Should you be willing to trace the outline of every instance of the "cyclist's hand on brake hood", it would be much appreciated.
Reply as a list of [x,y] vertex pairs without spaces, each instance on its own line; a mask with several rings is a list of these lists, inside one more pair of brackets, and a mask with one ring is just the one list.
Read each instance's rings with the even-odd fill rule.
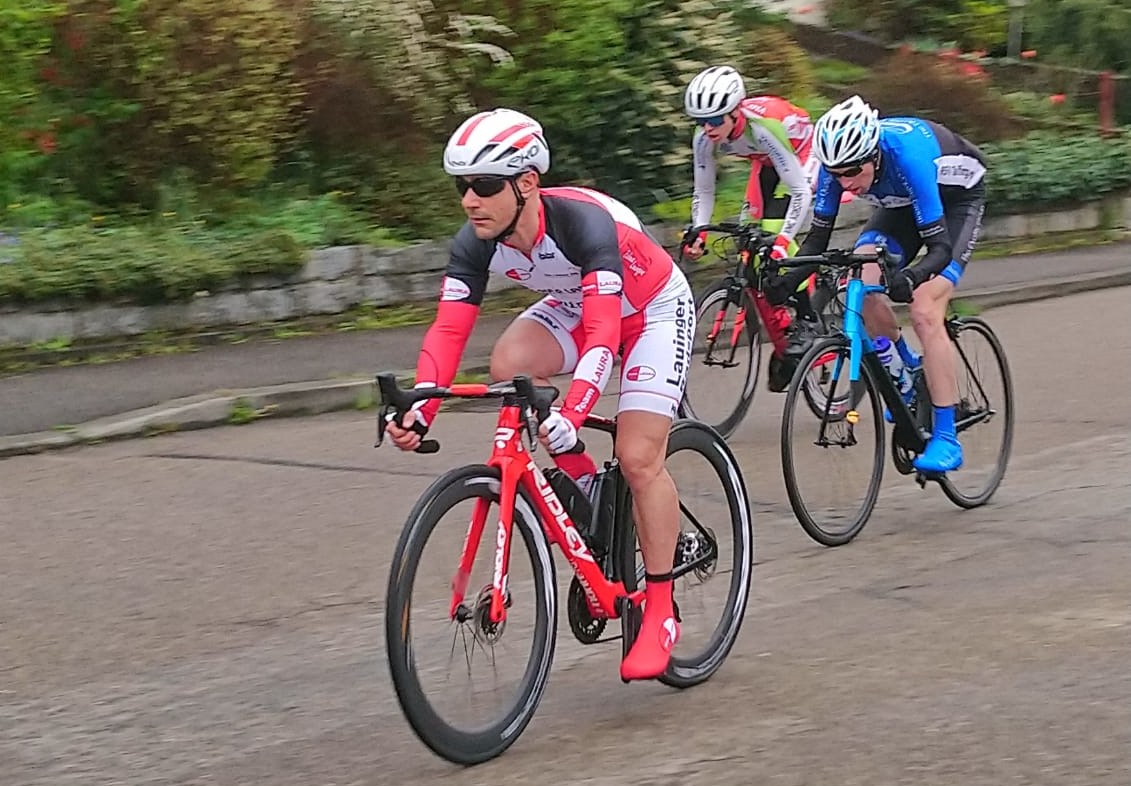
[[552,410],[549,416],[542,424],[539,431],[543,443],[552,454],[565,453],[576,445],[578,438],[576,427],[557,410]]
[[423,437],[427,432],[428,428],[422,415],[413,409],[405,413],[399,424],[395,421],[395,416],[391,414],[387,417],[386,433],[392,440],[395,446],[403,451],[415,451],[420,445]]

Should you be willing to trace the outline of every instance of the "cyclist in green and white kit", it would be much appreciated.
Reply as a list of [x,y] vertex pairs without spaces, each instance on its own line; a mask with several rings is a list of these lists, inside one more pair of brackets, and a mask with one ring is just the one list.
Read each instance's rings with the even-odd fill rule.
[[[810,155],[814,130],[808,112],[779,97],[770,95],[747,97],[742,77],[731,66],[713,66],[696,75],[685,92],[685,110],[698,124],[693,138],[694,190],[692,202],[692,226],[710,223],[715,203],[717,152],[748,159],[752,165],[739,222],[759,222],[764,230],[778,233],[771,256],[777,260],[797,253],[796,237],[809,217],[819,162]],[[810,303],[807,285],[792,293],[767,292],[784,327],[789,324],[789,343],[782,358],[772,357],[768,383],[771,390],[780,391],[787,387],[794,367],[815,334],[818,318]],[[684,256],[697,260],[705,251],[705,235],[684,238]],[[779,304],[791,296],[798,318],[792,325],[788,309]]]

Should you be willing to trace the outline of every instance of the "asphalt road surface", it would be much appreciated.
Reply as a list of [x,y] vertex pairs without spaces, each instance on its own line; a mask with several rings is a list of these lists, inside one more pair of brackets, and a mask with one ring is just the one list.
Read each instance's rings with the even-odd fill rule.
[[486,457],[495,417],[488,411],[450,411],[436,425],[444,450],[428,458],[372,450],[372,413],[348,413],[224,428],[10,459],[0,462],[0,692],[0,780],[5,786],[433,784],[764,784],[778,786],[1080,784],[1131,784],[1131,486],[1131,430],[1127,392],[1131,328],[1127,289],[995,309],[987,314],[1008,352],[1017,389],[1017,429],[1011,467],[997,496],[986,508],[960,512],[933,485],[923,489],[889,471],[878,509],[860,537],[846,548],[826,549],[808,540],[789,513],[780,472],[777,437],[782,396],[760,390],[749,418],[732,441],[752,495],[758,555],[750,606],[736,648],[712,681],[688,691],[618,681],[616,645],[580,646],[560,624],[558,654],[544,700],[523,737],[498,760],[466,770],[433,756],[412,734],[394,698],[384,654],[384,591],[393,547],[410,506],[436,473]]

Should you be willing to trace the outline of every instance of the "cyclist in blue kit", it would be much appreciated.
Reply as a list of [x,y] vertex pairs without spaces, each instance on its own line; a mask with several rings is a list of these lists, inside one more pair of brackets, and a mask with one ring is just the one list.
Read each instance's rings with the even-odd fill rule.
[[[922,345],[922,363],[934,408],[933,433],[923,453],[912,462],[919,471],[937,473],[953,471],[962,466],[963,452],[955,431],[955,406],[958,400],[956,357],[944,323],[948,303],[971,257],[980,229],[985,207],[985,160],[978,148],[963,137],[932,121],[911,117],[878,118],[878,112],[856,95],[830,109],[815,124],[814,154],[820,162],[811,230],[798,253],[803,256],[826,251],[845,190],[877,207],[854,245],[858,253],[873,253],[880,244],[899,262],[899,269],[887,282],[890,301],[909,303],[911,323]],[[913,369],[921,361],[903,340],[896,317],[888,301],[870,294],[864,304],[864,321],[871,336],[885,335],[895,343],[902,361]],[[865,265],[861,276],[868,285],[880,282],[879,264]],[[925,247],[925,254],[916,261],[916,254]]]

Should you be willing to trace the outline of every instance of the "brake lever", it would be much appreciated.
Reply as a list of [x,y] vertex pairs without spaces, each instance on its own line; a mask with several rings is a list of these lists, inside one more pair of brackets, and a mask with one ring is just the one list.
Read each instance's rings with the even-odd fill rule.
[[386,430],[387,419],[392,410],[391,406],[385,405],[380,408],[377,417],[377,437],[374,447],[379,448],[383,443]]
[[529,443],[529,450],[532,455],[537,451],[539,424],[536,413],[533,406],[527,401],[524,410],[525,429],[527,438]]

